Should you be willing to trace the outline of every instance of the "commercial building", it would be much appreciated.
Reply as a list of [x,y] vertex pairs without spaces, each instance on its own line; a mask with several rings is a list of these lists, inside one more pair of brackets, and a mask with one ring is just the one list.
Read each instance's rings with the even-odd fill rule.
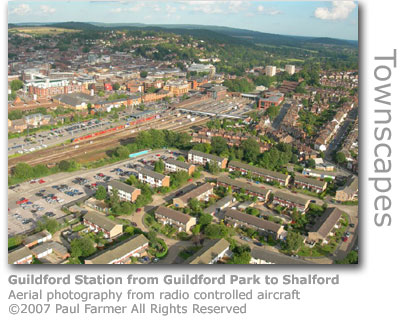
[[104,238],[114,238],[122,234],[123,230],[123,225],[119,224],[103,215],[93,211],[90,211],[84,215],[83,220],[83,224],[89,228],[96,233],[101,232],[104,234]]
[[205,153],[200,151],[194,150],[190,150],[188,154],[188,161],[195,164],[203,165],[203,166],[209,163],[213,162],[217,164],[219,168],[223,169],[226,168],[228,159],[226,158],[221,157]]
[[114,180],[108,182],[108,193],[111,195],[114,189],[118,191],[118,195],[120,199],[120,200],[134,202],[141,193],[141,190],[120,181]]
[[84,261],[85,264],[128,264],[132,261],[131,258],[134,257],[140,257],[147,248],[149,244],[149,240],[143,235],[140,235],[121,243],[113,247],[109,248],[101,253],[93,256],[89,258]]
[[277,106],[281,104],[284,100],[284,94],[280,92],[266,92],[265,94],[264,92],[264,97],[260,98],[258,102],[258,108],[265,109],[266,109],[272,106]]
[[277,204],[291,209],[294,208],[303,213],[307,210],[310,200],[294,195],[279,191],[274,194],[273,200],[273,204]]
[[170,185],[170,177],[154,171],[144,168],[139,167],[137,170],[137,178],[141,181],[145,183],[147,183],[154,187],[169,187]]
[[208,201],[209,200],[209,196],[213,194],[213,185],[209,183],[205,183],[190,191],[183,195],[182,196],[173,198],[173,204],[177,207],[186,207],[191,199],[195,199],[204,201]]
[[255,196],[259,201],[266,202],[271,191],[266,189],[262,188],[236,180],[228,178],[229,177],[219,177],[217,180],[217,185],[219,186],[228,187],[230,186],[234,192],[243,192],[248,195]]
[[268,182],[276,182],[284,186],[288,185],[290,179],[290,175],[284,174],[253,166],[243,163],[236,161],[230,161],[228,165],[229,171],[237,171],[243,174],[249,174],[253,177],[258,177]]
[[324,212],[318,219],[314,225],[308,233],[308,241],[316,242],[321,240],[324,244],[328,242],[329,238],[335,234],[335,230],[339,228],[339,222],[342,217],[342,212],[337,208],[333,207],[331,208],[327,208]]
[[323,192],[326,188],[327,186],[327,182],[310,178],[305,177],[300,175],[296,175],[294,179],[294,185],[298,188],[302,189],[306,189],[319,193]]
[[259,232],[265,235],[272,235],[275,239],[279,239],[283,237],[285,233],[284,226],[261,218],[255,217],[255,216],[232,209],[227,209],[225,212],[225,221],[234,227],[240,226],[241,227],[245,227],[257,229]]
[[205,246],[193,255],[187,259],[184,263],[187,264],[215,264],[225,256],[229,249],[230,243],[226,240],[222,238],[217,240],[210,241],[210,244]]
[[266,75],[271,77],[275,75],[276,73],[276,66],[266,66],[265,71],[265,73]]
[[195,169],[195,166],[191,164],[181,161],[180,161],[173,159],[169,158],[165,160],[164,161],[165,167],[165,171],[170,172],[175,172],[184,171],[188,173],[190,175],[192,175]]
[[196,218],[192,217],[191,216],[169,208],[160,206],[155,212],[155,217],[160,223],[164,224],[168,224],[172,226],[177,228],[179,232],[181,231],[188,232],[196,223]]
[[295,65],[285,65],[285,72],[286,72],[291,75],[293,75],[295,72]]

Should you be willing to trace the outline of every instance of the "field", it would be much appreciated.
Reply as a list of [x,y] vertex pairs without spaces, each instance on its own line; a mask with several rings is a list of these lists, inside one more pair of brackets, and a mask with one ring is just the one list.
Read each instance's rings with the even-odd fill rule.
[[16,33],[24,33],[32,35],[37,35],[56,34],[60,34],[68,32],[70,33],[74,32],[78,32],[81,30],[70,29],[51,27],[19,27],[17,28],[12,28],[8,30],[9,32]]

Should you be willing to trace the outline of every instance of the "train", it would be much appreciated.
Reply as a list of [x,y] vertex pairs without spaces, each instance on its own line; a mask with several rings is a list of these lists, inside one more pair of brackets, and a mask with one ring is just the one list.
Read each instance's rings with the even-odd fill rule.
[[111,132],[113,132],[127,128],[127,127],[137,125],[137,124],[156,119],[161,116],[158,115],[160,114],[154,114],[149,116],[140,118],[122,125],[96,132],[80,137],[74,138],[70,141],[74,143],[82,141],[89,139]]

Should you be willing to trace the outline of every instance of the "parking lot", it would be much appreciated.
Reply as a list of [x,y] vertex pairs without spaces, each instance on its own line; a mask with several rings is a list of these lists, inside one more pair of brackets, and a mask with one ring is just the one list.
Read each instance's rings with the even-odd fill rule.
[[172,157],[176,158],[179,153],[175,154],[169,150],[155,150],[146,154],[114,164],[99,168],[90,170],[83,170],[71,173],[59,173],[42,179],[34,180],[22,183],[16,187],[8,190],[8,234],[13,235],[23,233],[35,228],[35,222],[45,215],[58,219],[66,215],[60,208],[65,204],[74,201],[87,195],[93,194],[98,185],[102,185],[106,186],[107,182],[111,180],[127,179],[130,175],[135,174],[135,167],[142,166],[153,170],[153,163],[160,158],[168,157]]

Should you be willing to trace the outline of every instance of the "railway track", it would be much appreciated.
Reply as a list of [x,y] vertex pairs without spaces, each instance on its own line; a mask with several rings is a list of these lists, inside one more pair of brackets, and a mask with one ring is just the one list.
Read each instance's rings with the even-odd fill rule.
[[153,120],[148,123],[144,123],[133,127],[123,129],[123,130],[102,135],[86,140],[54,147],[32,153],[15,158],[9,160],[8,166],[9,172],[18,162],[24,162],[30,165],[45,164],[49,164],[56,163],[60,161],[74,158],[88,153],[92,153],[98,151],[105,151],[120,145],[121,140],[128,139],[135,135],[138,132],[150,129],[165,129],[172,130],[176,132],[186,132],[193,126],[200,125],[208,121],[210,118],[203,118],[197,121],[180,124],[180,120],[172,115],[169,115],[163,118]]

